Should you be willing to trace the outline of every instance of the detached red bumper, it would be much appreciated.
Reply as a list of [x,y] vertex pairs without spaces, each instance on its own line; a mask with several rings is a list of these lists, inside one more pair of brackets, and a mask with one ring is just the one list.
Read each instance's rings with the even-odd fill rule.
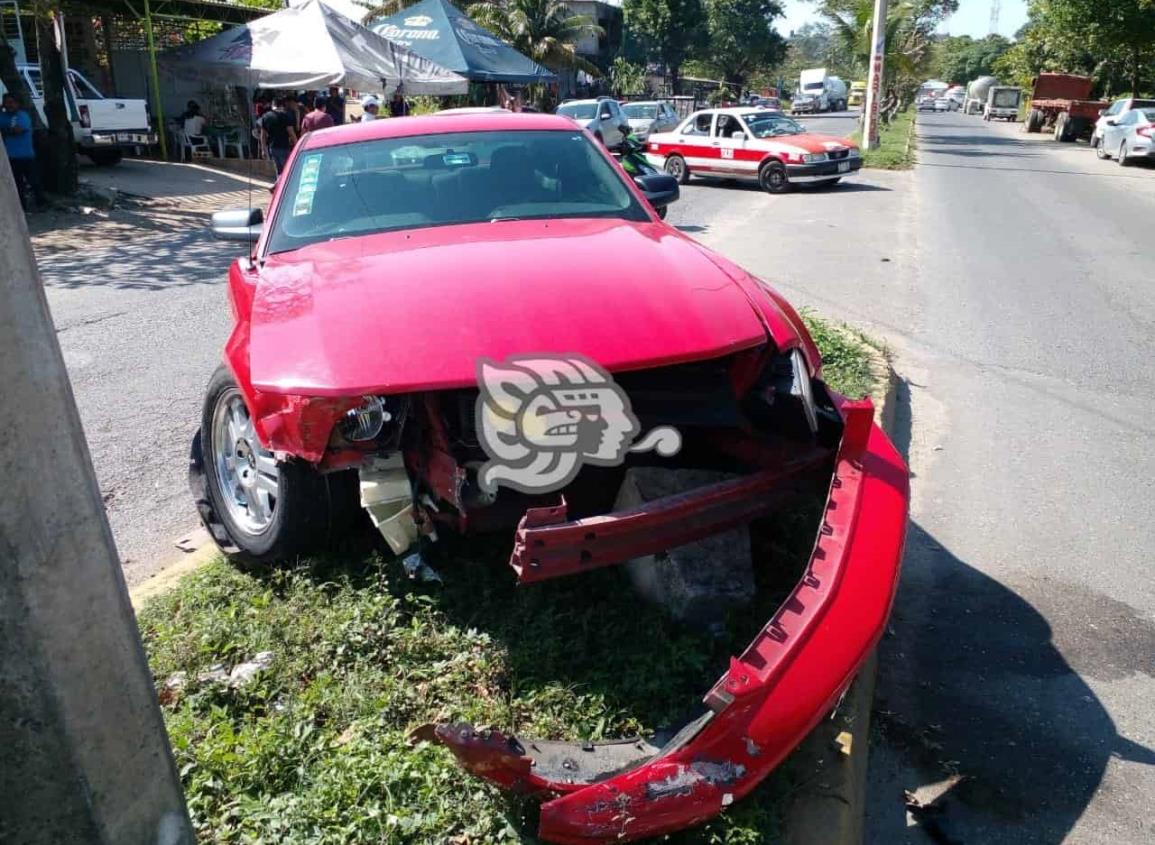
[[804,738],[836,702],[883,631],[894,596],[905,535],[909,492],[907,468],[885,434],[874,424],[872,403],[833,397],[845,423],[824,516],[806,574],[766,626],[703,699],[709,711],[660,746],[641,741],[581,745],[525,740],[463,726],[439,725],[430,735],[450,747],[465,768],[506,788],[550,797],[541,810],[540,837],[554,843],[613,843],[666,833],[705,821],[748,793]]

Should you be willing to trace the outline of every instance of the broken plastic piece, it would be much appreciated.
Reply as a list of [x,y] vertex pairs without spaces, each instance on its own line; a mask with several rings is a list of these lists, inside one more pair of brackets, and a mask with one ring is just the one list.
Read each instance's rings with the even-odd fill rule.
[[853,735],[847,731],[841,731],[834,740],[834,744],[838,751],[845,757],[849,757],[852,753]]
[[387,459],[376,461],[374,465],[360,470],[360,482],[361,502],[376,527],[395,554],[400,555],[407,551],[418,538],[418,529],[413,514],[414,509],[410,482],[401,455],[395,455]]

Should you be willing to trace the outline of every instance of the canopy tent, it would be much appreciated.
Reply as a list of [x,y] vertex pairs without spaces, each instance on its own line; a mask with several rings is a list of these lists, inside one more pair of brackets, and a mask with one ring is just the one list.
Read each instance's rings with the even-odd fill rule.
[[516,83],[520,84],[552,82],[557,78],[555,74],[517,51],[505,42],[477,24],[446,0],[422,0],[394,15],[377,19],[368,24],[369,28],[389,39],[405,46],[414,52],[474,81]]
[[360,90],[393,92],[399,88],[410,94],[443,95],[466,93],[468,80],[341,15],[318,0],[309,0],[300,6],[281,10],[225,31],[203,41],[163,53],[160,58],[165,67],[175,73],[264,88],[317,89],[337,84]]

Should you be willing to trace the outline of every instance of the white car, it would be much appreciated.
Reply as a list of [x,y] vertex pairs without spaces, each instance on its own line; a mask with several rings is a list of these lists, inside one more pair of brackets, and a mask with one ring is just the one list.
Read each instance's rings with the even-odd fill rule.
[[863,167],[859,148],[849,139],[809,133],[804,126],[777,111],[746,107],[710,109],[694,113],[672,132],[651,135],[646,146],[647,160],[684,184],[691,175],[753,181],[770,193],[783,193],[800,183],[833,185]]
[[[1100,112],[1100,116],[1095,124],[1090,141],[1090,146],[1099,152],[1100,142],[1103,137],[1109,121],[1117,120],[1126,112],[1134,109],[1155,107],[1155,99],[1121,98],[1112,102],[1109,108]],[[1103,158],[1115,153],[1116,149],[1108,148],[1099,154]]]
[[558,106],[556,113],[570,118],[589,131],[609,149],[620,149],[630,131],[630,124],[617,101],[606,96],[594,99],[567,101]]
[[663,102],[655,101],[637,101],[627,103],[622,106],[622,110],[628,120],[632,134],[644,141],[651,134],[669,131],[675,127],[680,122],[680,118],[675,110],[669,105]]

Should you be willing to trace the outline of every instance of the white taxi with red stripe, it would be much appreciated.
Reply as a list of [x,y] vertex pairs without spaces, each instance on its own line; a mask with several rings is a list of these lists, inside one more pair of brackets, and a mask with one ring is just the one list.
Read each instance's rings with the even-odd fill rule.
[[778,111],[749,108],[720,108],[700,111],[689,116],[674,131],[650,135],[645,152],[650,162],[684,183],[692,176],[755,180],[768,192],[781,193],[800,183],[831,185],[862,168],[859,148],[849,139],[810,133],[800,124]]

